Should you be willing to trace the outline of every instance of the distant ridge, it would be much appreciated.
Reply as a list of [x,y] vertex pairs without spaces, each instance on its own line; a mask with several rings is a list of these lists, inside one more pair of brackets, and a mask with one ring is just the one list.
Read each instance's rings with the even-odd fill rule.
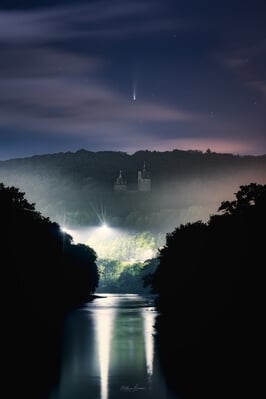
[[27,156],[18,157],[5,159],[6,160],[0,160],[0,164],[4,162],[8,162],[17,160],[38,159],[44,157],[56,156],[67,155],[78,155],[83,153],[90,154],[124,154],[130,157],[140,153],[153,153],[160,154],[179,153],[183,153],[206,154],[211,155],[209,154],[224,156],[228,156],[244,158],[250,158],[248,157],[257,158],[262,158],[266,157],[266,154],[259,155],[245,154],[222,153],[218,152],[212,151],[208,149],[205,152],[197,149],[185,150],[177,149],[161,151],[159,150],[155,150],[141,149],[133,153],[129,153],[125,151],[105,150],[93,151],[86,149],[82,148],[75,151],[62,151],[50,153],[39,154],[35,154]]
[[258,169],[258,172],[266,170],[266,155],[254,156],[256,155],[236,155],[228,153],[218,153],[209,151],[203,152],[196,150],[186,150],[158,151],[140,150],[132,154],[119,151],[99,151],[95,152],[83,149],[73,152],[62,152],[50,154],[34,155],[30,157],[10,159],[0,162],[0,173],[4,171],[17,171],[18,173],[29,172],[35,174],[44,174],[53,170],[54,174],[61,173],[71,175],[73,173],[81,178],[90,177],[106,184],[112,184],[117,177],[121,169],[126,174],[129,180],[135,179],[136,170],[142,168],[144,161],[152,173],[153,180],[160,182],[166,179],[186,178],[190,175],[194,177],[202,178],[206,173],[208,176],[218,173],[237,173],[241,170],[248,168],[254,169]]

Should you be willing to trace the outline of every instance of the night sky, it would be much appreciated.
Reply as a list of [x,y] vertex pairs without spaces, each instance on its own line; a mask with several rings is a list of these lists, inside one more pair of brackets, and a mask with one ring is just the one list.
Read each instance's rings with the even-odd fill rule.
[[125,151],[131,153],[140,149],[161,150],[182,149],[193,149],[244,154],[266,154],[266,2],[261,0],[240,1],[162,0],[42,1],[0,1],[0,159],[10,158],[62,151],[74,151],[83,148],[94,151],[103,150]]

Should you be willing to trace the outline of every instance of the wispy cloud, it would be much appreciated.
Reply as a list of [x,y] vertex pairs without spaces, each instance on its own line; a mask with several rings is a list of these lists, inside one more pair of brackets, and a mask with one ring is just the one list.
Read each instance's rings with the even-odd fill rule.
[[0,67],[1,77],[3,79],[34,78],[43,78],[60,77],[86,76],[91,73],[101,70],[104,65],[104,61],[98,57],[90,56],[83,57],[73,53],[55,49],[47,46],[16,46],[6,46],[1,49]]
[[262,81],[264,80],[258,81],[254,80],[247,83],[247,85],[251,88],[258,91],[264,95],[265,97],[266,95],[266,80]]
[[57,129],[66,132],[75,130],[76,133],[82,130],[88,131],[91,124],[100,123],[121,122],[140,121],[184,121],[194,119],[193,114],[177,109],[164,106],[160,104],[145,102],[133,102],[130,97],[126,97],[116,92],[112,88],[89,82],[81,82],[74,80],[62,78],[49,78],[41,79],[23,78],[25,79],[8,80],[0,80],[1,92],[0,97],[1,109],[0,113],[1,117],[1,124],[5,120],[5,124],[21,126],[25,124],[38,130]]
[[[105,143],[102,148],[125,148],[143,145],[152,148],[153,143],[168,143],[177,141],[181,146],[182,140],[195,140],[201,136],[209,140],[213,137],[248,137],[247,126],[241,119],[242,109],[236,105],[235,115],[224,105],[228,99],[235,103],[232,99],[230,82],[227,86],[224,77],[228,77],[228,70],[232,71],[240,82],[237,86],[245,89],[248,95],[255,93],[265,94],[265,68],[264,45],[256,43],[248,48],[241,46],[232,49],[232,40],[218,61],[226,67],[218,68],[212,82],[212,64],[207,64],[215,52],[221,52],[217,45],[220,29],[226,21],[222,18],[209,18],[209,14],[198,12],[197,6],[192,10],[186,1],[183,5],[171,0],[94,0],[86,2],[75,2],[41,8],[39,1],[37,7],[25,10],[0,11],[0,132],[12,130],[21,138],[23,134],[43,139],[48,135],[64,140],[89,139],[100,147],[100,143]],[[209,103],[205,100],[209,95],[221,119],[210,122],[205,114],[209,112]],[[137,101],[132,100],[132,81],[138,79]],[[257,132],[261,136],[261,122],[258,122]],[[235,122],[232,126],[225,123],[228,119]],[[200,59],[206,66],[202,72]],[[217,89],[213,96],[212,91],[217,82]],[[225,82],[220,93],[219,88],[223,83],[218,82]],[[190,111],[199,109],[199,113]]]
[[266,77],[265,73],[266,67],[266,56],[265,52],[266,42],[265,40],[261,40],[261,41],[249,46],[245,46],[236,48],[230,52],[219,57],[223,65],[234,72],[242,82],[243,86],[256,90],[261,93],[265,95]]
[[235,55],[224,56],[222,60],[225,66],[231,69],[236,69],[241,68],[247,66],[247,65],[249,61],[247,57],[239,56],[241,55],[233,54]]
[[196,115],[174,107],[170,107],[159,103],[144,101],[133,101],[131,94],[125,95],[102,81],[98,76],[100,68],[104,68],[104,62],[99,58],[77,55],[64,51],[55,51],[49,47],[37,48],[33,46],[17,51],[10,49],[5,50],[4,56],[0,62],[0,126],[14,127],[24,131],[28,129],[38,132],[60,132],[64,134],[87,135],[96,131],[106,135],[112,125],[124,130],[126,125],[131,124],[150,122],[172,122],[187,121],[195,119]]
[[40,8],[24,11],[0,11],[0,48],[1,52],[0,65],[0,127],[12,129],[23,132],[28,131],[38,134],[56,134],[77,137],[88,137],[114,141],[139,137],[143,138],[152,127],[147,127],[147,123],[177,123],[195,120],[199,117],[193,113],[177,107],[163,104],[161,98],[156,101],[142,100],[133,101],[131,92],[125,93],[106,81],[108,62],[105,55],[95,56],[90,52],[85,55],[68,46],[68,40],[73,38],[114,39],[122,40],[130,37],[149,34],[157,32],[161,34],[177,27],[182,28],[182,23],[168,12],[162,12],[161,2],[157,0],[138,1],[119,0],[112,2],[103,0],[63,7]]
[[4,43],[21,42],[38,43],[42,42],[66,40],[75,37],[90,37],[104,39],[119,37],[120,40],[132,36],[157,32],[160,33],[174,29],[183,29],[187,24],[168,13],[162,12],[160,2],[156,0],[138,1],[118,0],[114,2],[105,1],[93,1],[86,5],[79,4],[67,7],[54,7],[27,11],[0,11],[0,42]]

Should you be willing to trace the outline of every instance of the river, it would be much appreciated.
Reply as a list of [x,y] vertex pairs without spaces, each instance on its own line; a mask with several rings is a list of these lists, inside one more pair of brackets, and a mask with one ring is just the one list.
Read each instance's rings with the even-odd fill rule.
[[102,294],[102,298],[98,298],[69,314],[65,322],[60,375],[59,382],[50,395],[49,399],[111,399],[132,398],[173,399],[172,394],[168,391],[160,370],[159,362],[154,343],[154,322],[157,314],[152,297],[129,294]]

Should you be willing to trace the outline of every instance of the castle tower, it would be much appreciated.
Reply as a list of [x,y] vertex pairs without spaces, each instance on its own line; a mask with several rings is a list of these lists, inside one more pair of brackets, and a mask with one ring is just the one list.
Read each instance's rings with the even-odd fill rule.
[[125,178],[123,178],[122,173],[121,169],[119,175],[114,184],[114,190],[117,191],[126,191],[127,189],[127,182]]
[[138,171],[138,191],[143,192],[150,192],[151,190],[151,182],[150,173],[147,171],[146,166],[144,161],[144,165],[142,171]]

